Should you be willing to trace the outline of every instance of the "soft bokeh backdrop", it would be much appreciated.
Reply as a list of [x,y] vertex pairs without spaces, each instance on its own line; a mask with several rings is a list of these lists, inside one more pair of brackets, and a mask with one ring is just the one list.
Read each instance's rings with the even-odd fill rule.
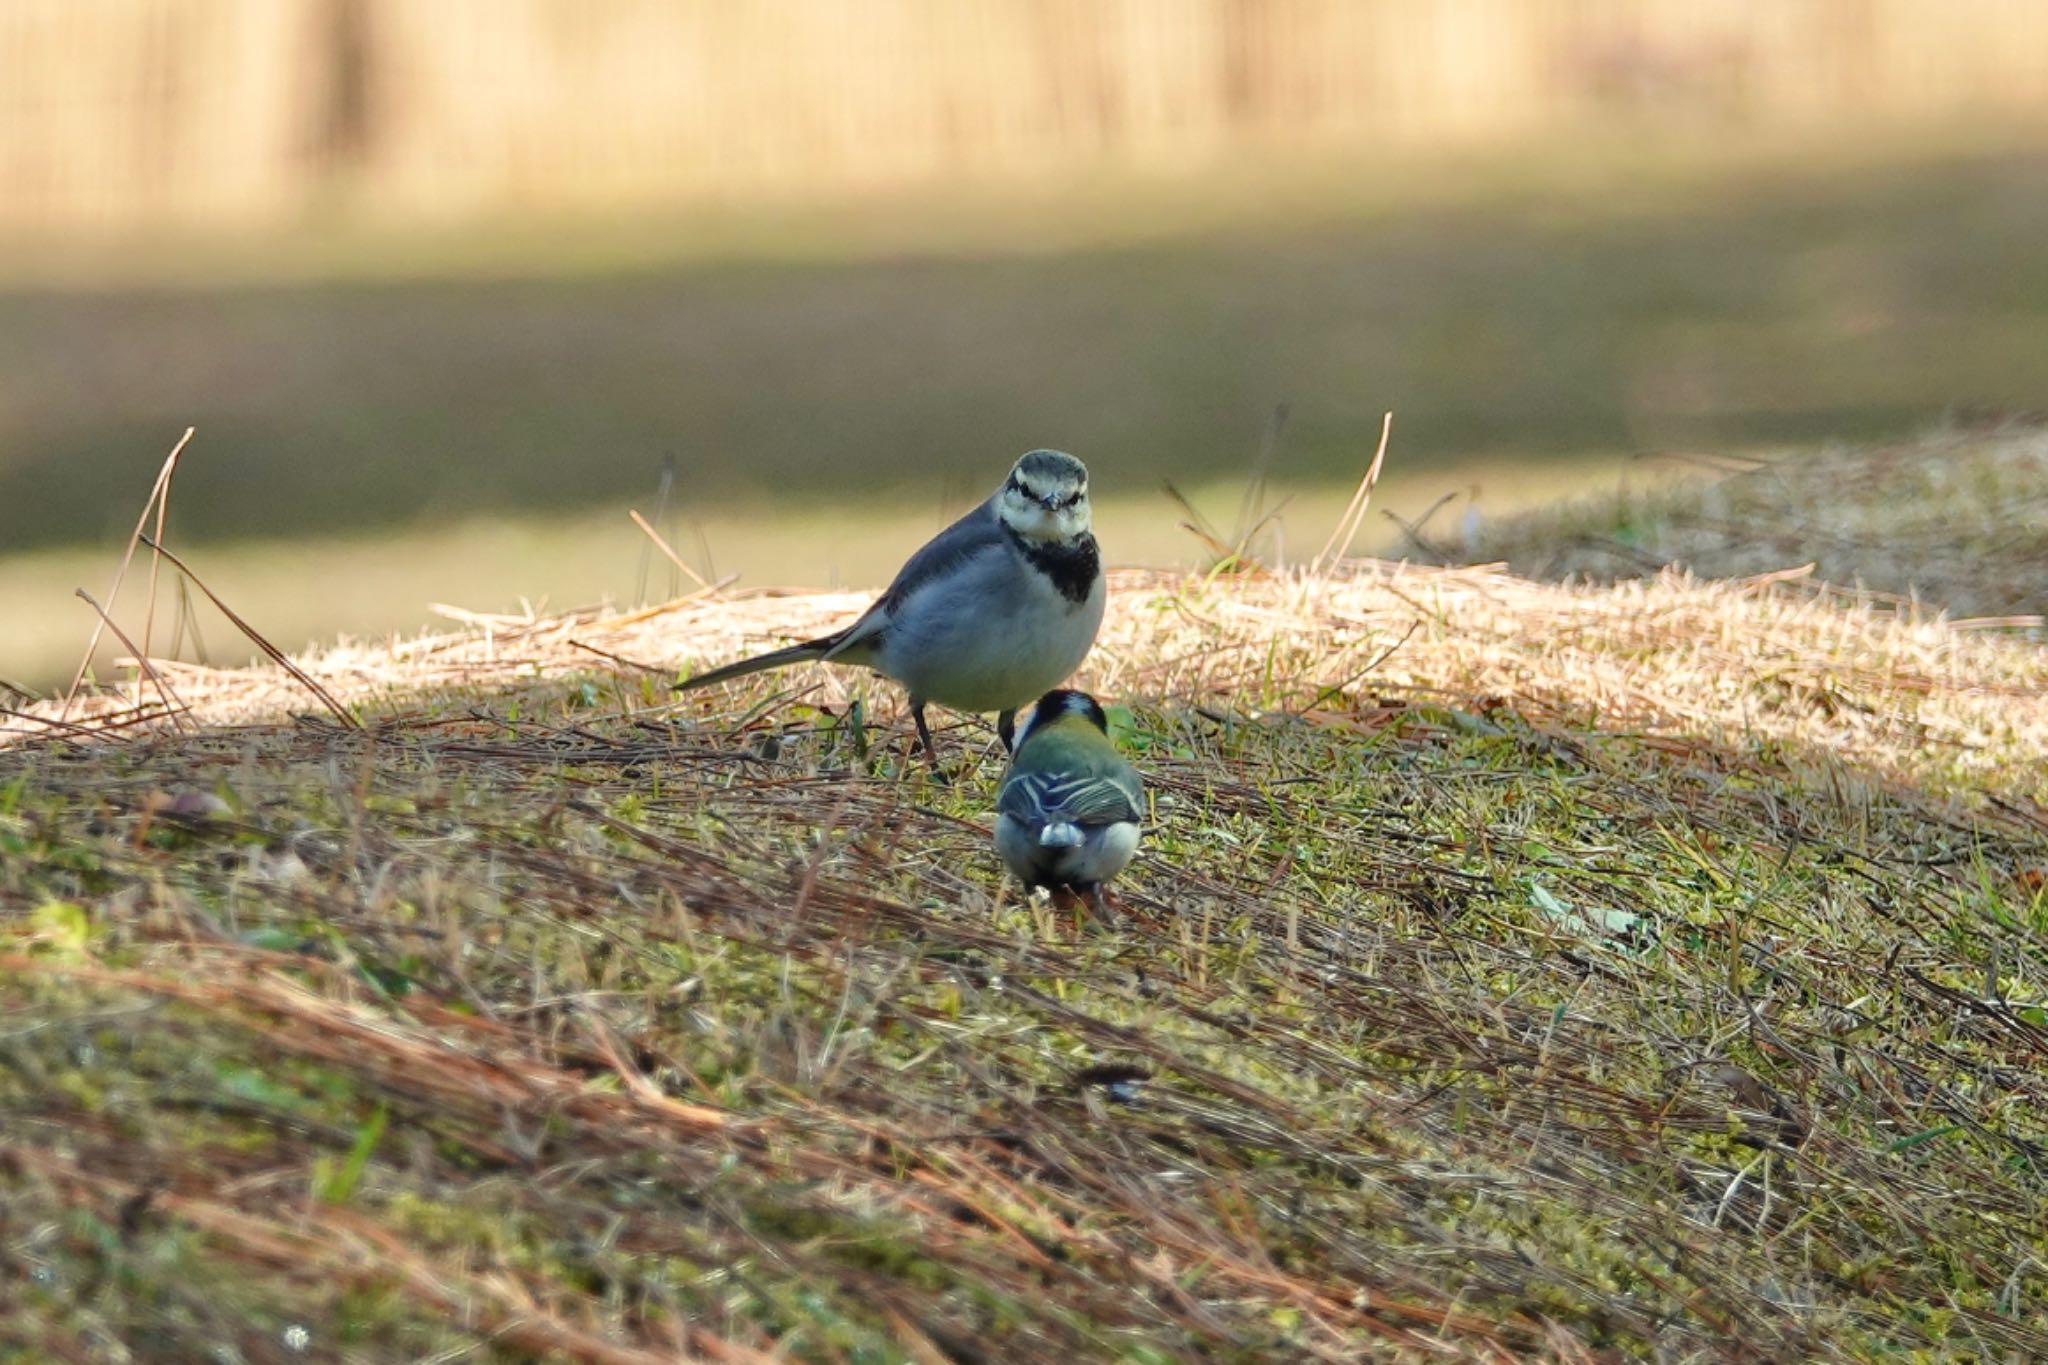
[[[1270,557],[1320,545],[1392,408],[1396,435],[1377,506],[1412,521],[1434,508],[1439,545],[1504,510],[1699,459],[1901,434],[1973,413],[2048,406],[2048,7],[2011,0],[1726,0],[975,0],[589,0],[0,0],[0,679],[39,689],[69,673],[93,621],[75,586],[102,593],[166,449],[196,426],[173,492],[170,535],[215,589],[286,648],[335,631],[417,629],[441,603],[479,611],[665,596],[690,582],[649,552],[626,507],[652,516],[700,573],[757,583],[870,583],[1033,444],[1072,448],[1095,469],[1109,553],[1123,563],[1201,557],[1159,484],[1171,477],[1227,532],[1272,425]],[[177,648],[224,662],[247,652],[213,616]],[[1401,549],[1398,525],[1374,518],[1366,540]]]

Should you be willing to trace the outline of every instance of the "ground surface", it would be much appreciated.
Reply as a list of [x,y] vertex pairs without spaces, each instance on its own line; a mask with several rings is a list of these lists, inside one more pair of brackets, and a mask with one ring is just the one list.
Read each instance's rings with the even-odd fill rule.
[[986,831],[998,763],[978,725],[943,734],[957,772],[943,785],[904,761],[892,695],[873,685],[856,717],[842,676],[808,672],[673,700],[673,674],[847,615],[859,597],[703,598],[641,614],[498,621],[468,637],[305,657],[334,711],[286,675],[167,670],[182,718],[164,720],[155,689],[1,717],[0,804],[0,1339],[26,1359],[1132,1360],[1321,1358],[2032,1359],[2048,1354],[2048,658],[2028,638],[1822,590],[1798,573],[1710,585],[1664,577],[1598,588],[1360,562],[1323,576],[1123,577],[1090,673],[1153,794],[1153,824],[1112,929],[1023,901],[1001,881]]

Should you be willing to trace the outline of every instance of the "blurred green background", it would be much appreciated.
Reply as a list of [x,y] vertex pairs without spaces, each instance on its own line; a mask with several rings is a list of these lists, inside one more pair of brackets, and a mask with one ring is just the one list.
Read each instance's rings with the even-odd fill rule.
[[[653,515],[700,572],[765,583],[870,585],[1032,445],[1062,446],[1091,463],[1113,561],[1190,562],[1203,553],[1159,488],[1170,477],[1227,530],[1276,404],[1290,407],[1270,471],[1284,512],[1268,553],[1312,554],[1371,455],[1383,411],[1397,413],[1381,507],[1412,519],[1451,493],[1439,530],[1701,457],[1904,434],[1961,413],[2048,405],[2048,14],[1988,0],[1926,11],[1864,0],[1701,7],[1440,0],[918,4],[453,4],[432,11],[374,0],[213,0],[135,5],[0,0],[0,363],[0,679],[40,689],[70,670],[93,619],[72,588],[102,590],[164,454],[187,424],[197,428],[172,494],[171,536],[215,589],[287,649],[335,633],[417,629],[438,601],[484,612],[661,596],[690,584],[647,554],[624,509]],[[202,636],[216,663],[247,655],[217,621]],[[1393,523],[1374,520],[1366,540],[1399,551]]]

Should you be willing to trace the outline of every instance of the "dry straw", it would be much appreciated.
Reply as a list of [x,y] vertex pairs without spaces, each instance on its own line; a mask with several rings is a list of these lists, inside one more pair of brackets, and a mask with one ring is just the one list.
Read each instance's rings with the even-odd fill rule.
[[[2031,642],[1886,599],[1809,583],[1798,570],[1711,583],[1673,573],[1609,586],[1536,584],[1493,568],[1439,568],[1357,559],[1321,573],[1239,575],[1226,582],[1135,569],[1112,574],[1111,610],[1098,648],[1080,681],[1109,693],[1167,699],[1236,699],[1252,709],[1332,704],[1332,690],[1404,637],[1406,645],[1338,695],[1355,708],[1376,691],[1421,696],[1504,698],[1523,708],[1602,725],[1723,739],[1789,741],[1902,775],[1940,769],[2001,786],[2029,787],[2048,758],[2048,662]],[[587,673],[601,654],[645,668],[687,671],[841,624],[867,604],[862,593],[700,595],[644,610],[493,618],[473,633],[317,649],[275,669],[224,670],[159,658],[153,670],[176,687],[192,722],[220,726],[274,720],[317,698],[338,716],[355,707],[415,707],[425,699]],[[0,744],[52,733],[61,720],[118,732],[167,722],[111,693],[62,707],[32,704],[0,724]],[[855,675],[822,670],[829,696],[845,697]]]

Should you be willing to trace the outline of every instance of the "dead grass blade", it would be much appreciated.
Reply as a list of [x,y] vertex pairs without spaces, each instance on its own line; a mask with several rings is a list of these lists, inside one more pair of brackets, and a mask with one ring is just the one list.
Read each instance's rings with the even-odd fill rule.
[[1320,575],[1348,556],[1350,548],[1361,526],[1370,503],[1371,495],[1380,475],[1390,438],[1392,410],[1384,414],[1381,434],[1375,454],[1357,489],[1326,543],[1311,565],[1311,573]]
[[[144,652],[135,645],[94,598],[83,587],[75,589],[76,595],[90,605],[103,623],[130,652],[138,665],[138,677],[146,677],[157,689],[165,707],[165,714],[178,729],[185,730],[186,724],[182,717],[187,708]],[[141,705],[139,690],[134,705]]]
[[218,596],[176,555],[138,532],[138,539],[168,560],[222,612],[234,626],[276,665],[290,675],[326,707],[341,725],[352,730],[361,730],[360,723],[319,683],[267,640]]
[[685,562],[651,524],[635,509],[629,509],[629,516],[635,524],[673,565],[689,576],[703,590],[711,589],[712,584]]
[[[116,604],[125,575],[133,557],[137,543],[141,541],[153,510],[159,510],[179,458],[196,431],[189,426],[177,441],[161,467],[107,594],[108,610]],[[73,702],[89,669],[107,619],[103,612],[91,634],[77,670],[64,695],[62,719],[69,719]],[[154,565],[152,571],[152,597],[154,584]]]
[[[145,600],[145,615],[141,649],[138,658],[147,658],[152,647],[155,610],[157,603],[156,593],[161,555],[153,549]],[[168,509],[175,478],[177,455],[175,451],[163,471],[161,491],[155,498],[156,515],[153,539],[158,546],[164,543]],[[176,653],[176,641],[174,637],[171,652]],[[136,700],[140,701],[140,690],[138,681]]]
[[[316,1205],[291,1223],[246,1212],[222,1200],[130,1184],[83,1170],[55,1155],[12,1143],[0,1145],[0,1158],[95,1199],[108,1226],[133,1220],[140,1210],[158,1210],[222,1240],[254,1259],[281,1270],[334,1276],[365,1288],[394,1285],[443,1313],[466,1317],[481,1312],[485,1331],[526,1349],[590,1365],[668,1365],[677,1355],[622,1346],[599,1338],[554,1316],[499,1276],[467,1274],[453,1264],[427,1260],[379,1227],[339,1210]],[[702,1358],[762,1360],[756,1353],[719,1351]]]

